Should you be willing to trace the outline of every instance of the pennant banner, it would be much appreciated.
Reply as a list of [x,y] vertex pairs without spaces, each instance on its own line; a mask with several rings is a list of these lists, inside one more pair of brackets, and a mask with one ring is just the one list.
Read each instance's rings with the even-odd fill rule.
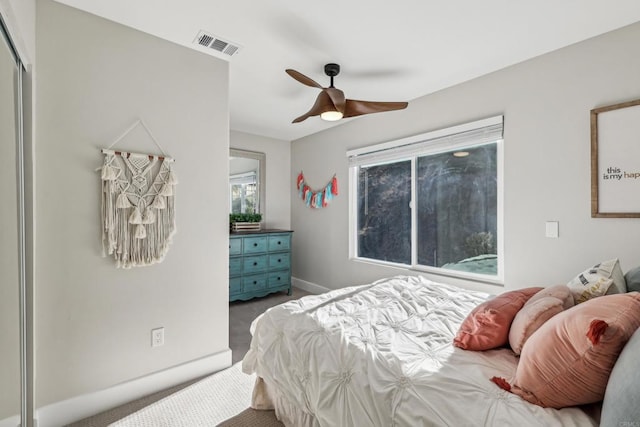
[[299,195],[308,207],[313,208],[325,208],[333,198],[338,195],[338,188],[337,177],[334,175],[333,177],[325,187],[320,190],[314,190],[306,184],[304,176],[302,172],[300,172],[297,179],[297,188],[299,192]]

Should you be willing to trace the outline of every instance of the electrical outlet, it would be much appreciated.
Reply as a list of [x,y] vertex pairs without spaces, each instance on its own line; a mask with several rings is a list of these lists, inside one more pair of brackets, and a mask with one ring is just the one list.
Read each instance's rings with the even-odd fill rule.
[[152,347],[156,347],[164,345],[164,329],[165,328],[161,327],[160,328],[152,329],[151,332],[151,345]]

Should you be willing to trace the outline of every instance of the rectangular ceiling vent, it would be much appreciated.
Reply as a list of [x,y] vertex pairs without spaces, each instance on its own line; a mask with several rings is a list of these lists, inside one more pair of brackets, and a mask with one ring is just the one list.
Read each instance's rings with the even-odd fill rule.
[[198,34],[194,41],[195,44],[211,49],[212,51],[220,53],[222,57],[230,58],[241,51],[241,46],[235,43],[223,39],[208,32],[201,30]]

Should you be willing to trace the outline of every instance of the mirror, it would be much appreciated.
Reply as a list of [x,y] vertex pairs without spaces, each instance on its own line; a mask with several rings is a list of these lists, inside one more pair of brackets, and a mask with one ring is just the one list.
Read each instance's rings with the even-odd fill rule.
[[261,213],[264,221],[265,191],[265,171],[266,155],[263,153],[237,149],[230,149],[229,173],[229,213]]

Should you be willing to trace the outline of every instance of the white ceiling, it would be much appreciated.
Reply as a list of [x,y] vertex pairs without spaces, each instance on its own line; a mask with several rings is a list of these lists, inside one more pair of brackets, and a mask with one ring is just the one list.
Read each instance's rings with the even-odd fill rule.
[[[201,29],[244,47],[240,53],[230,59],[230,129],[286,140],[294,140],[344,122],[324,122],[316,116],[296,125],[290,121],[309,110],[319,90],[299,84],[285,73],[285,68],[293,68],[327,87],[329,80],[323,73],[324,63],[337,62],[343,69],[334,82],[349,98],[376,101],[409,101],[433,92],[640,20],[640,0],[548,0],[526,1],[502,0],[439,0],[330,0],[312,2],[301,0],[56,0],[63,3],[194,49],[201,49],[192,43]],[[402,114],[401,111],[378,114]]]

